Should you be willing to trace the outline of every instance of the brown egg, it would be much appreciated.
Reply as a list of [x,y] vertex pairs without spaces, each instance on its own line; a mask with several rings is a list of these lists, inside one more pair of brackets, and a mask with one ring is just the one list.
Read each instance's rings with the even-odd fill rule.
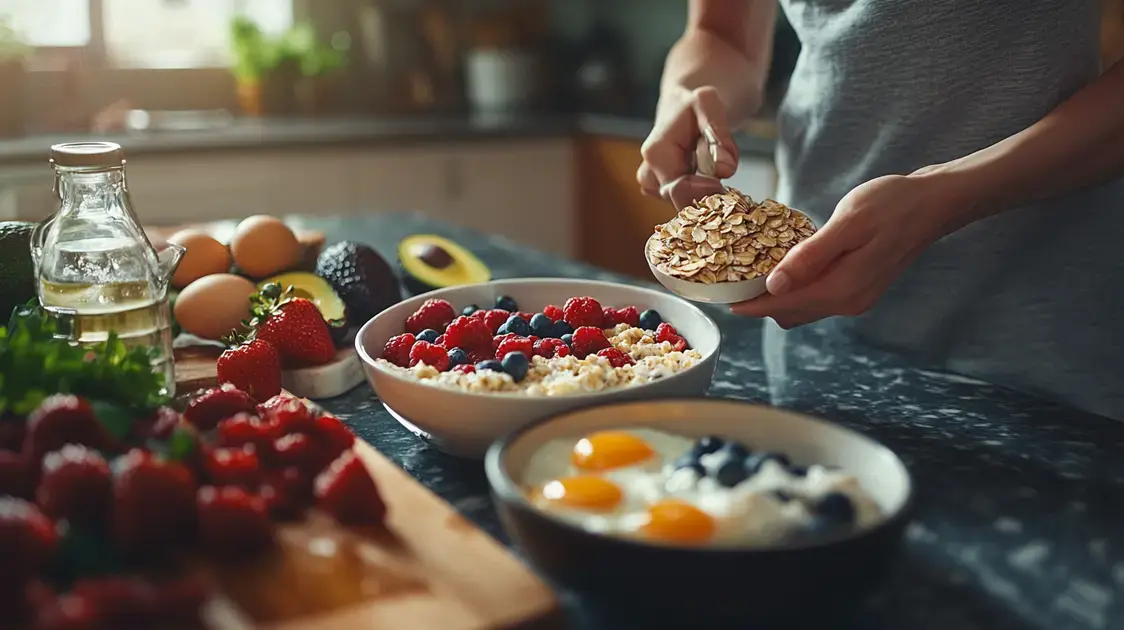
[[250,296],[256,292],[255,284],[245,278],[232,274],[224,273],[204,276],[183,289],[176,300],[174,308],[174,317],[184,331],[204,339],[217,340],[237,329],[242,329],[241,322],[250,316]]
[[168,237],[168,242],[183,246],[186,251],[172,279],[172,285],[177,288],[183,288],[202,277],[213,274],[226,273],[230,271],[231,257],[227,247],[203,231],[195,229],[184,229]]
[[279,219],[263,215],[257,215],[245,219],[239,224],[231,241],[230,248],[238,268],[249,276],[261,279],[294,268],[301,260],[301,247],[293,231]]

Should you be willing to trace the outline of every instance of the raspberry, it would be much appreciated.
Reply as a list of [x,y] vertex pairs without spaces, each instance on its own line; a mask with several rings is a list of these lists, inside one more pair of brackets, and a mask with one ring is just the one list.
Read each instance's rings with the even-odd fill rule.
[[583,326],[576,329],[572,336],[571,349],[574,355],[579,359],[583,359],[590,354],[596,353],[600,350],[610,347],[610,343],[603,330],[598,327],[590,326]]
[[58,547],[58,536],[52,522],[33,505],[23,500],[10,497],[0,497],[0,559],[0,587],[6,591],[22,585],[35,576],[46,566]]
[[619,368],[628,365],[633,365],[634,362],[630,356],[619,349],[610,347],[601,350],[596,353],[596,356],[602,357],[607,359],[612,367]]
[[493,359],[494,355],[494,351],[490,350],[480,350],[478,351],[472,351],[468,353],[469,361],[473,364],[479,363],[479,362]]
[[252,495],[240,488],[234,487],[215,488],[208,486],[199,489],[196,502],[202,541],[210,551],[223,554],[252,554],[270,546],[274,539],[274,527],[269,517],[265,501],[260,497]]
[[247,488],[256,488],[261,479],[261,464],[255,448],[251,443],[241,447],[233,448],[216,448],[206,456],[205,467],[208,475],[212,483],[219,486],[239,486]]
[[98,420],[89,402],[77,396],[60,394],[48,397],[27,419],[27,430],[24,447],[24,454],[30,465],[34,466],[32,473],[37,475],[40,462],[47,453],[58,450],[67,444],[79,444],[89,446],[98,450],[108,450],[112,439],[105,428]]
[[551,338],[542,339],[534,343],[534,354],[545,358],[564,357],[570,355],[570,348],[561,339]]
[[445,334],[447,348],[460,348],[468,352],[472,350],[490,348],[492,340],[492,332],[484,321],[463,316],[455,319],[448,327]]
[[656,341],[661,343],[665,341],[671,343],[675,351],[682,351],[687,349],[688,345],[684,337],[678,334],[675,328],[668,323],[664,322],[659,325],[656,330]]
[[446,335],[439,335],[433,343],[438,346],[442,347],[446,347]]
[[410,352],[410,358],[409,365],[412,367],[419,363],[423,363],[440,371],[446,371],[449,366],[449,360],[447,352],[444,348],[424,341],[420,341],[415,343]]
[[180,463],[161,461],[149,452],[134,449],[114,462],[116,477],[114,481],[114,500],[112,522],[118,544],[126,552],[139,555],[162,554],[172,550],[175,544],[186,541],[195,530],[195,480],[190,470]]
[[534,353],[533,342],[528,338],[516,336],[507,338],[501,341],[497,347],[495,358],[500,361],[510,352],[521,352],[530,360]]
[[458,372],[466,374],[471,374],[476,372],[475,366],[472,364],[463,364],[453,367],[452,371]]
[[487,326],[490,334],[495,335],[499,329],[507,320],[510,316],[509,312],[498,309],[486,311],[482,319]]
[[410,366],[410,351],[416,340],[415,335],[409,333],[405,333],[391,338],[385,345],[382,353],[381,358],[388,361],[393,364],[404,368]]
[[183,415],[189,422],[202,431],[207,431],[217,426],[221,421],[240,413],[256,413],[256,402],[246,393],[229,384],[225,384],[219,388],[210,389],[192,400],[188,405]]
[[564,313],[562,308],[556,305],[548,305],[544,307],[542,312],[553,321],[563,320],[564,316]]
[[406,331],[415,335],[427,329],[432,329],[442,333],[447,326],[456,316],[456,312],[448,301],[441,299],[427,299],[418,310],[407,318],[405,324]]
[[364,465],[351,451],[344,453],[317,477],[315,483],[315,494],[318,506],[325,512],[332,515],[339,523],[347,525],[381,525],[386,515],[386,506],[379,493],[377,486]]
[[574,297],[567,300],[563,308],[564,315],[563,320],[576,329],[584,326],[601,328],[603,324],[603,309],[597,301],[590,297]]
[[105,522],[112,495],[112,480],[110,470],[106,462],[97,452],[80,445],[66,445],[61,450],[50,453],[43,459],[42,476],[37,492],[37,504],[45,514],[56,520],[64,519],[72,523],[98,528]]
[[529,323],[534,314],[530,313],[520,311],[515,314],[525,321]]
[[631,327],[638,327],[640,319],[638,310],[633,306],[629,306],[618,309],[610,307],[605,307],[603,311],[604,327],[611,328],[623,323],[627,324]]

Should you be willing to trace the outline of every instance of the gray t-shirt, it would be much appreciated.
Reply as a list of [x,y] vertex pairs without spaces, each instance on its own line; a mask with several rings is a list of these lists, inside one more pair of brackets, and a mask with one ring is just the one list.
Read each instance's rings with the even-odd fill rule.
[[[862,182],[886,174],[902,174],[974,152],[1030,126],[1099,75],[1099,0],[780,0],[803,47],[779,116],[779,199],[824,221],[844,194]],[[1118,419],[1124,419],[1124,336],[1121,332],[1124,282],[1124,180],[979,221],[935,243],[894,285],[872,311],[845,324],[860,338],[957,372],[1048,397]]]

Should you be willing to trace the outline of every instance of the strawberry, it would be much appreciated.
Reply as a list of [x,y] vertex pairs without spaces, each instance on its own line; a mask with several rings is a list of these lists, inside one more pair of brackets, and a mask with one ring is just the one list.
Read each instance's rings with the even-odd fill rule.
[[280,354],[272,344],[262,339],[243,339],[236,336],[227,339],[231,344],[217,360],[217,374],[219,383],[229,383],[248,394],[256,400],[265,401],[281,392],[282,372]]
[[80,444],[104,451],[111,447],[112,438],[105,428],[98,420],[89,402],[77,396],[60,394],[46,398],[36,411],[28,417],[24,453],[31,465],[36,467],[33,471],[37,474],[39,464],[47,453],[58,450],[67,444]]
[[199,489],[197,496],[197,507],[202,543],[211,551],[225,555],[234,554],[253,554],[271,545],[274,539],[274,527],[270,519],[266,501],[237,487],[217,488],[206,486]]
[[182,417],[199,429],[205,431],[212,429],[222,421],[241,413],[255,414],[256,410],[256,403],[248,394],[228,382],[219,387],[207,390],[189,402]]
[[322,365],[335,359],[336,351],[329,328],[318,308],[309,300],[291,296],[291,287],[283,291],[279,285],[270,283],[251,298],[253,318],[248,322],[255,338],[265,340],[276,347],[284,365],[293,366]]
[[72,523],[98,528],[105,522],[112,497],[112,481],[109,466],[97,452],[80,445],[69,444],[45,457],[42,466],[42,478],[37,491],[37,504],[45,514],[55,519],[64,519]]
[[21,498],[28,498],[31,490],[31,477],[29,473],[28,462],[21,453],[6,451],[0,451],[0,496],[9,496]]
[[0,559],[0,590],[9,591],[21,586],[45,567],[57,549],[59,540],[53,523],[33,505],[23,500],[10,497],[0,497]]
[[159,460],[153,454],[135,449],[115,461],[114,500],[112,521],[117,541],[123,550],[134,554],[145,555],[167,552],[175,544],[184,542],[191,537],[195,528],[195,503],[196,487],[194,475],[183,464]]
[[310,432],[313,436],[331,458],[333,460],[353,446],[356,437],[343,423],[338,417],[324,412],[315,419],[315,428]]
[[241,447],[214,449],[208,453],[205,462],[205,468],[210,479],[215,485],[224,486],[238,486],[255,489],[260,481],[261,473],[261,464],[253,444],[247,444]]
[[386,516],[386,506],[381,497],[374,481],[362,461],[351,451],[346,451],[333,462],[315,480],[315,494],[319,508],[332,516],[340,523],[346,525],[382,525]]

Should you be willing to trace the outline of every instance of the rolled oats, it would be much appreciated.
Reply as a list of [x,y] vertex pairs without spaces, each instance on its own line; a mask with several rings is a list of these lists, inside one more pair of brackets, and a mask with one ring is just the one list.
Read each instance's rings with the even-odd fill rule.
[[815,233],[815,227],[807,216],[774,200],[765,200],[758,203],[734,189],[726,187],[725,192],[705,197],[693,206],[688,206],[666,223],[655,227],[655,236],[650,242],[647,255],[659,270],[668,275],[706,284],[747,280],[764,276],[797,244]]

